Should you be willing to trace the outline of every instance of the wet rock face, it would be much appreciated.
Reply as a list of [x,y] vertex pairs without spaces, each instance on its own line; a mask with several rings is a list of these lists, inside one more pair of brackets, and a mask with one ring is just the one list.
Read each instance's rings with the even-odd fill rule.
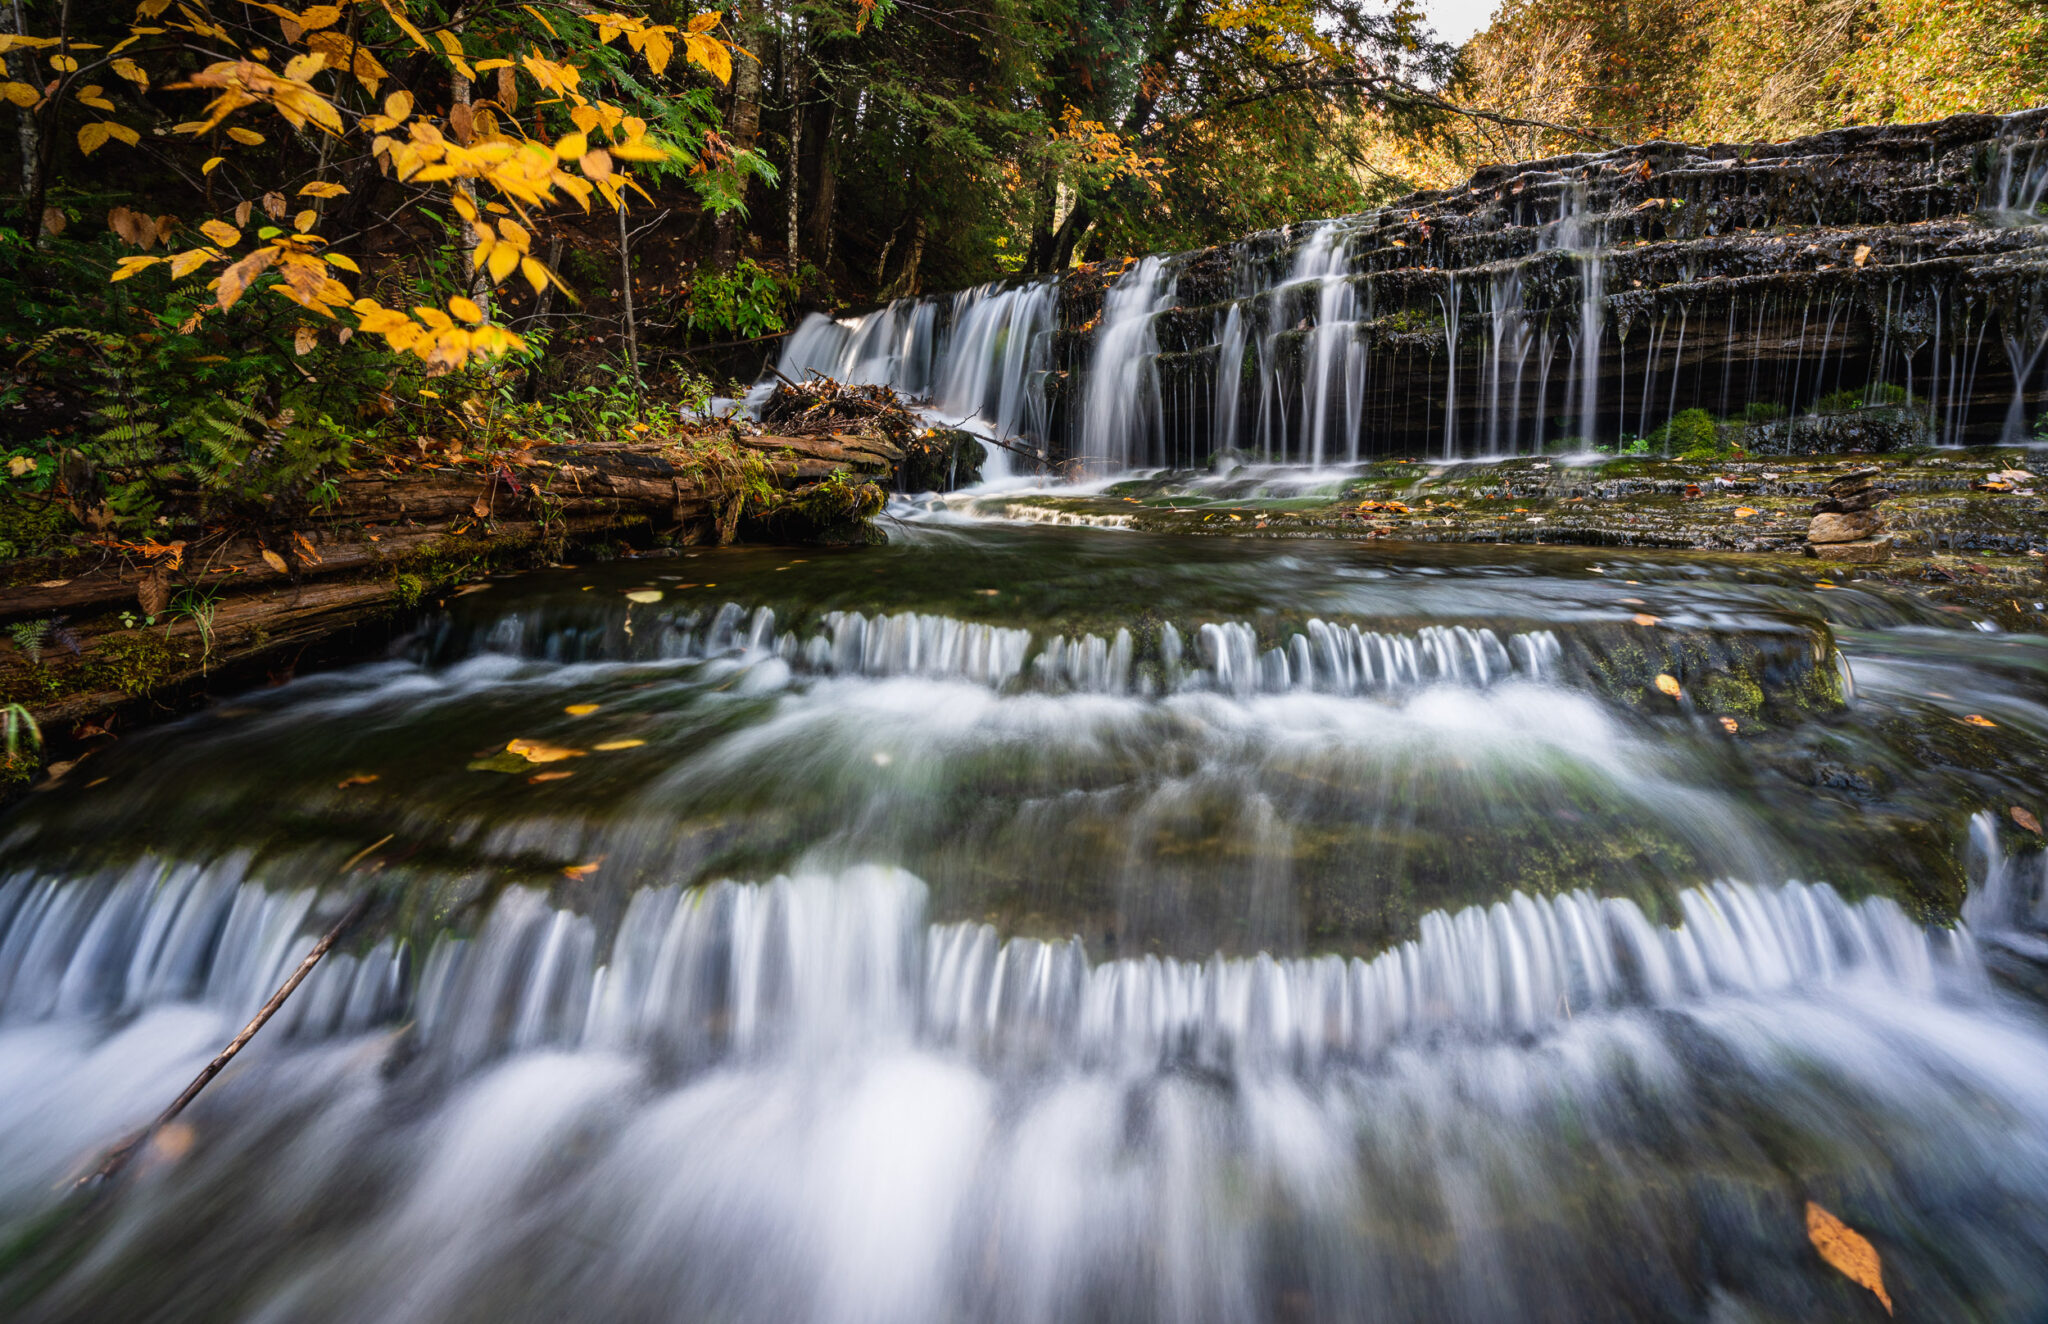
[[[2016,439],[2048,402],[2048,208],[2048,110],[2007,117],[1962,116],[1928,125],[1846,129],[1777,145],[1659,143],[1483,169],[1463,188],[1418,194],[1370,214],[1285,228],[1159,263],[1084,268],[1063,276],[1048,361],[1041,366],[1055,451],[1111,465],[1196,465],[1222,449],[1275,459],[1338,461],[1388,454],[1487,455],[1643,441],[1659,453],[1675,453],[1663,425],[1693,408],[1723,422],[1722,442],[1760,453],[1807,454]],[[1115,429],[1088,427],[1112,377],[1127,398]]]

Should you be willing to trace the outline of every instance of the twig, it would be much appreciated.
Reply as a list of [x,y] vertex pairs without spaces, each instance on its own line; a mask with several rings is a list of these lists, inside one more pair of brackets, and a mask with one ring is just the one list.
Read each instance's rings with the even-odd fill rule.
[[[96,1170],[76,1183],[80,1187],[103,1183],[115,1177],[145,1142],[178,1116],[232,1060],[280,1008],[349,927],[365,912],[373,892],[367,888],[349,910],[314,946],[300,964],[242,1031],[207,1065],[176,1100],[155,1119],[111,1150]],[[378,847],[372,846],[352,859],[351,864]]]

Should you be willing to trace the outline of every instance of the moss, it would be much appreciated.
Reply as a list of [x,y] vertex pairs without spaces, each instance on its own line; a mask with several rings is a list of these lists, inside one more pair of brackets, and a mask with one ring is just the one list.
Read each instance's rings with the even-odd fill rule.
[[0,561],[49,554],[65,550],[63,539],[74,526],[62,506],[55,502],[44,503],[16,498],[0,497]]
[[395,603],[400,607],[409,609],[418,605],[427,591],[427,583],[421,576],[411,573],[401,573],[393,579],[393,595]]
[[190,655],[174,646],[160,634],[145,630],[106,635],[92,647],[77,672],[75,689],[84,692],[113,690],[133,695],[146,694],[172,678],[190,663]]

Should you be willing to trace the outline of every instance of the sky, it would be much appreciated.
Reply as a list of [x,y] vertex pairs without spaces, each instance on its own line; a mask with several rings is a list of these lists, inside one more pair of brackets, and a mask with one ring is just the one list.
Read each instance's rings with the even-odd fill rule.
[[1422,0],[1421,7],[1440,37],[1460,46],[1473,35],[1486,26],[1499,0]]

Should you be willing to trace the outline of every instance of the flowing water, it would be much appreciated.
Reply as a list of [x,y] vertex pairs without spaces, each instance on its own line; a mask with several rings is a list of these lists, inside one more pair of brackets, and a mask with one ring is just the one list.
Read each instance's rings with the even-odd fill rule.
[[[2048,1309],[2048,907],[2041,854],[2007,809],[2048,809],[2048,647],[1900,598],[1728,559],[1144,536],[924,518],[862,552],[714,550],[500,578],[433,611],[391,657],[250,694],[120,742],[0,821],[0,1313],[10,1320],[1761,1321],[1876,1318],[1877,1303],[1807,1245],[1804,1202],[1817,1201],[1872,1239],[1902,1319],[2027,1321]],[[365,886],[380,904],[196,1105],[96,1199],[67,1192],[100,1151],[166,1104]],[[514,738],[573,752],[537,764],[504,752]]]

